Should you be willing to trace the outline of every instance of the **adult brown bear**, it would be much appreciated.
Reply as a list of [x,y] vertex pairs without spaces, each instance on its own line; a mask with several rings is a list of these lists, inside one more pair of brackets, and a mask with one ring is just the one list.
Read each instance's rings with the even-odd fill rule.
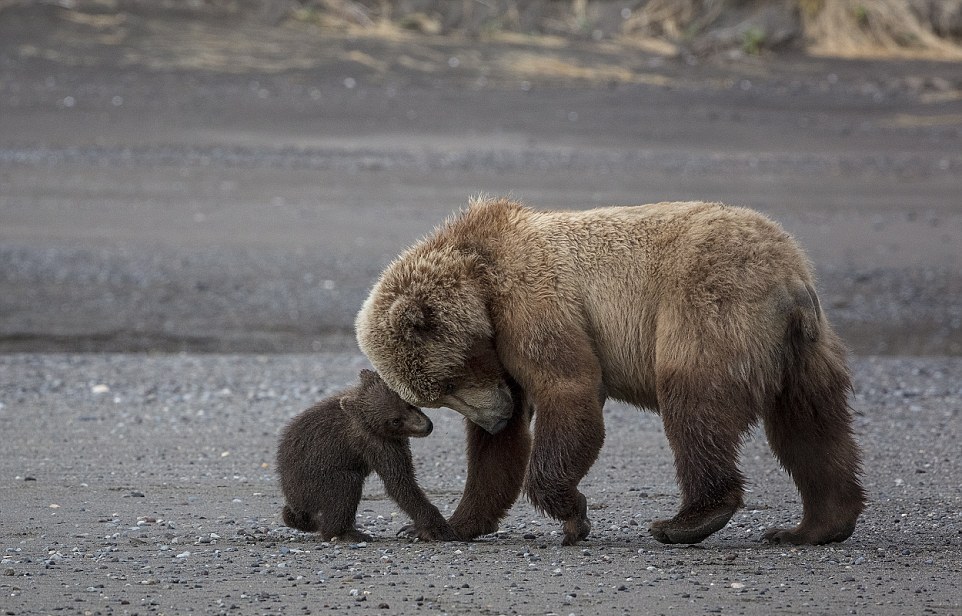
[[[596,459],[604,438],[603,403],[608,396],[660,412],[674,457],[683,502],[676,516],[651,524],[653,537],[665,543],[696,543],[723,527],[742,503],[744,479],[737,466],[740,442],[752,425],[762,420],[773,453],[793,477],[805,508],[800,525],[789,529],[773,528],[764,535],[770,541],[800,544],[841,541],[849,537],[864,506],[859,449],[853,437],[847,395],[851,386],[842,345],[821,312],[808,262],[798,246],[778,225],[754,211],[705,202],[670,203],[569,212],[535,211],[506,200],[479,199],[431,235],[403,253],[382,274],[355,320],[359,345],[387,383],[412,405],[453,408],[467,417],[468,474],[464,495],[449,523],[461,538],[491,533],[524,486],[532,504],[563,523],[565,544],[575,544],[590,532],[585,499],[576,487]],[[530,404],[536,416],[532,446],[526,410]]]

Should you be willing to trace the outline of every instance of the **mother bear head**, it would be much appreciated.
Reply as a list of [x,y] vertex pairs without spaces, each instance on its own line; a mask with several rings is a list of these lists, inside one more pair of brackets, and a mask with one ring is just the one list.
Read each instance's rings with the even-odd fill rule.
[[488,286],[485,281],[486,269],[479,256],[450,245],[428,241],[406,251],[385,269],[356,317],[357,339],[361,349],[391,388],[415,407],[450,407],[489,433],[497,433],[505,426],[513,411],[513,401],[506,375],[495,350],[494,331],[488,308]]

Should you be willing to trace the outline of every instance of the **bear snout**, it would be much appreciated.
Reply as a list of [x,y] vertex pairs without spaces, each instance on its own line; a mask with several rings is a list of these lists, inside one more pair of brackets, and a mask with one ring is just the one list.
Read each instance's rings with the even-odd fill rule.
[[406,435],[410,437],[420,438],[429,436],[433,431],[433,423],[428,416],[420,412],[417,416],[409,418],[405,425]]
[[419,436],[424,437],[429,436],[433,431],[433,422],[429,418],[425,417],[425,424],[421,432],[420,432]]

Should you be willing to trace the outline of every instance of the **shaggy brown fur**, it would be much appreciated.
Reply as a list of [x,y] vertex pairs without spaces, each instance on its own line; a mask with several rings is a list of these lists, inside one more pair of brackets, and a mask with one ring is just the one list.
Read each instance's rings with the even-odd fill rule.
[[[492,532],[523,486],[534,506],[564,523],[564,544],[575,544],[590,532],[585,498],[576,488],[597,457],[604,438],[602,405],[607,396],[660,412],[674,456],[682,500],[677,516],[651,524],[653,537],[665,543],[696,543],[723,527],[742,503],[744,480],[737,466],[741,441],[751,426],[762,421],[774,454],[796,482],[803,501],[803,519],[796,528],[768,530],[766,540],[798,544],[840,541],[850,536],[866,500],[860,482],[860,451],[853,437],[847,395],[851,386],[842,346],[819,307],[810,266],[799,247],[777,224],[755,212],[714,203],[670,203],[569,212],[535,211],[505,200],[479,200],[430,236],[405,252],[384,271],[355,321],[360,346],[390,386],[414,405],[451,407],[468,417],[468,478],[464,496],[449,523],[464,539]],[[524,404],[532,404],[536,419],[532,444]]]
[[389,389],[376,373],[362,369],[359,383],[354,387],[323,401],[292,419],[281,435],[277,453],[277,466],[286,503],[282,511],[283,521],[290,527],[309,532],[318,531],[325,540],[336,538],[352,541],[368,541],[372,538],[355,527],[355,518],[365,479],[373,469],[381,478],[388,494],[412,519],[413,525],[404,529],[418,538],[428,540],[457,540],[457,536],[437,509],[429,501],[417,484],[408,439],[430,435],[433,427],[429,418],[418,408],[408,404]]

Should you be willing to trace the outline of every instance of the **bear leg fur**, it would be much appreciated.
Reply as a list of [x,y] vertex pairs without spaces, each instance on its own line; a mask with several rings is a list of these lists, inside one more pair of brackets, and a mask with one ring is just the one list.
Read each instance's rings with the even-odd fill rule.
[[355,524],[357,508],[361,499],[365,475],[357,472],[342,471],[331,473],[324,485],[325,490],[321,490],[325,497],[320,519],[320,523],[318,531],[324,540],[330,540],[335,538],[347,541],[359,542],[372,540],[371,536],[356,529]]
[[598,386],[573,387],[564,398],[553,402],[550,396],[544,397],[544,405],[538,407],[535,428],[534,445],[526,479],[526,492],[533,505],[552,518],[562,521],[564,534],[563,545],[574,546],[590,534],[591,524],[587,516],[587,500],[577,487],[596,459],[603,443],[605,430],[602,412],[603,404],[597,393]]
[[[725,526],[737,509],[741,506],[745,480],[737,465],[741,441],[757,416],[757,405],[752,395],[737,396],[738,386],[721,382],[717,372],[710,380],[694,379],[682,372],[666,373],[659,379],[658,394],[666,436],[673,451],[682,501],[679,511],[673,518],[654,521],[648,529],[654,538],[663,543],[698,543]],[[706,381],[716,386],[705,386]]]
[[466,483],[462,498],[448,524],[461,539],[468,540],[497,531],[501,519],[517,499],[521,491],[526,467],[531,449],[531,438],[529,430],[530,414],[524,407],[519,395],[514,413],[505,428],[493,435],[465,419],[468,467]]
[[799,525],[790,529],[772,528],[764,536],[765,540],[776,543],[801,544],[820,544],[843,541],[853,533],[857,520],[865,505],[865,494],[859,479],[861,471],[860,452],[853,435],[851,410],[847,402],[847,395],[851,389],[851,377],[846,365],[842,343],[830,329],[824,328],[816,342],[796,336],[792,338],[782,391],[763,417],[770,448],[782,465],[792,477],[800,493],[803,505],[803,519]]
[[286,526],[305,532],[314,532],[319,528],[315,512],[311,511],[295,511],[289,505],[284,505],[282,511],[282,518]]

